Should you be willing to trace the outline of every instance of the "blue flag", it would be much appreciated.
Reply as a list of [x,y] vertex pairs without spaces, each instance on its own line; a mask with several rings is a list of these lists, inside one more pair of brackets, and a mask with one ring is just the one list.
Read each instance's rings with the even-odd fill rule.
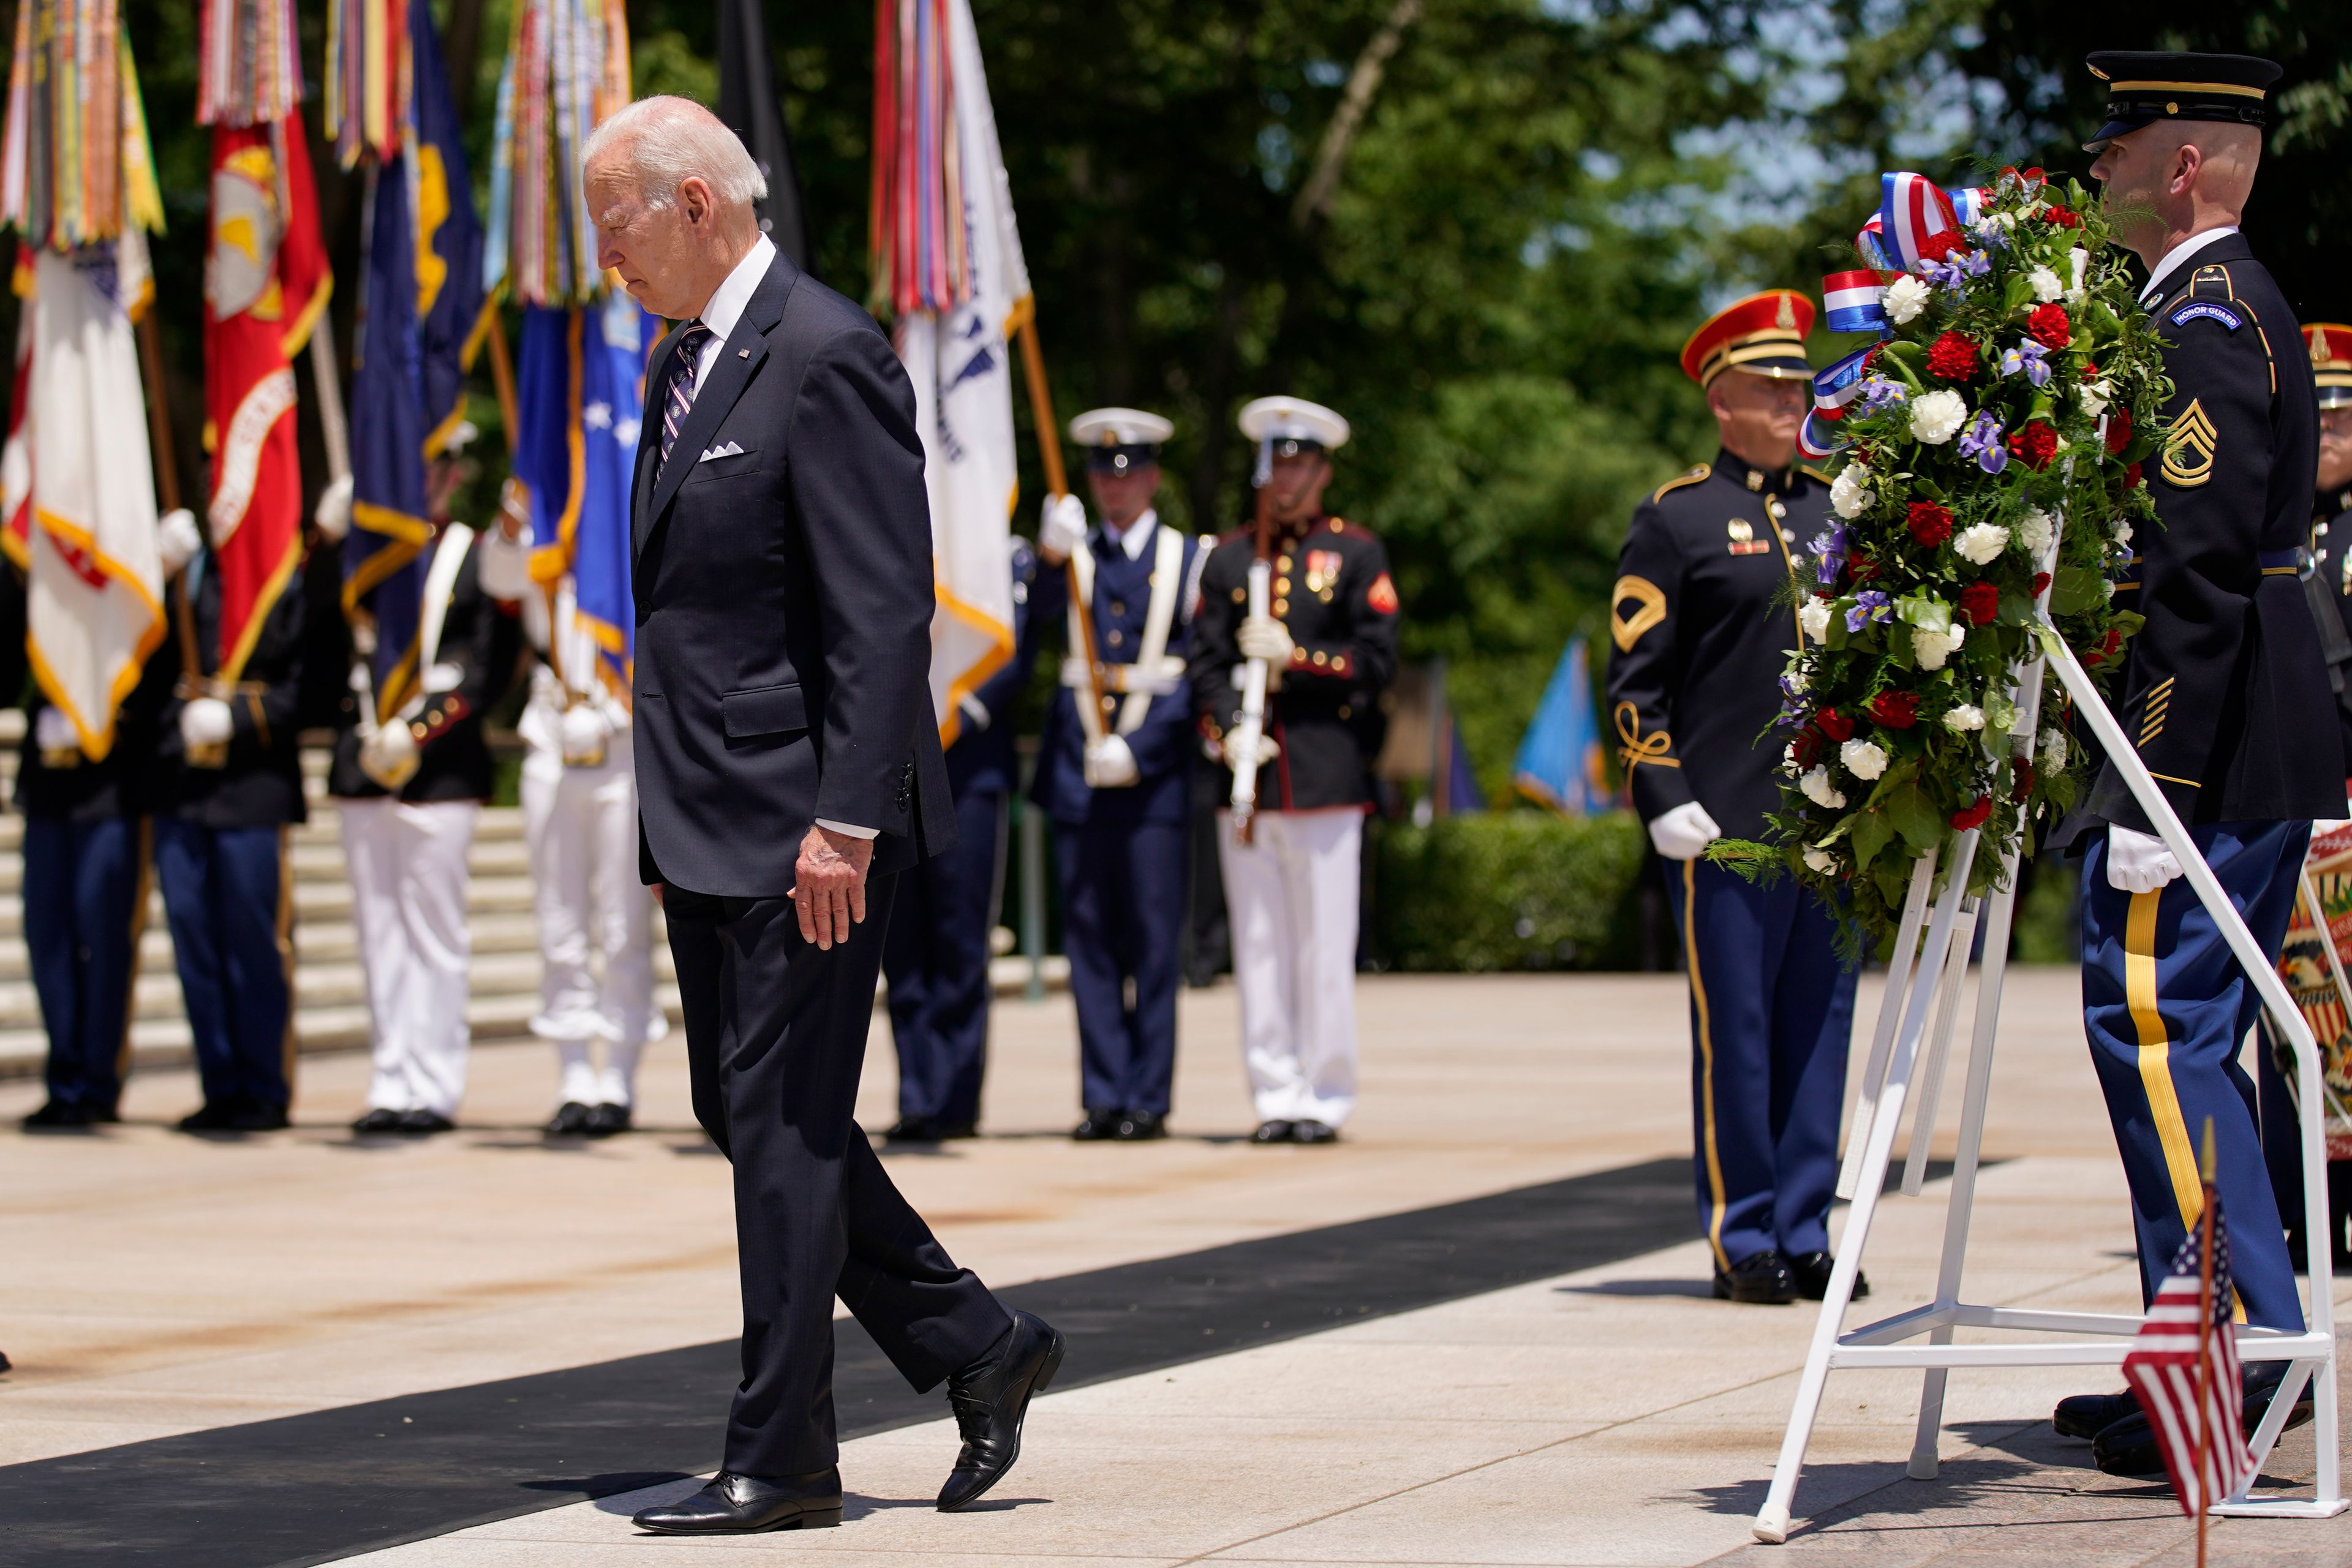
[[1535,802],[1566,815],[1587,815],[1607,809],[1613,804],[1603,784],[1601,742],[1595,721],[1585,640],[1580,637],[1570,640],[1548,685],[1531,725],[1524,736],[1514,763],[1514,786]]
[[[625,294],[614,289],[601,303],[566,310],[530,307],[523,311],[516,392],[519,430],[514,453],[514,476],[529,490],[533,541],[532,576],[544,584],[572,574],[576,619],[597,650],[602,671],[614,690],[627,692],[635,620],[630,572],[630,502],[635,454],[642,416],[646,355],[657,339],[656,321]],[[586,686],[581,672],[565,671],[574,686]]]
[[343,544],[345,610],[372,614],[376,630],[373,670],[379,721],[390,718],[415,688],[424,576],[431,538],[425,464],[443,451],[463,417],[466,371],[483,315],[482,237],[454,104],[427,5],[408,6],[413,91],[400,152],[372,173],[373,194],[352,401],[352,527]]

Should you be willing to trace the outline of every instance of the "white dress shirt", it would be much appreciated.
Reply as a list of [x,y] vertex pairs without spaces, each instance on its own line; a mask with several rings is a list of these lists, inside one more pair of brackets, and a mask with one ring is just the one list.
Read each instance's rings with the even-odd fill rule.
[[1104,528],[1130,561],[1139,560],[1157,525],[1156,510],[1149,508],[1122,531],[1117,530],[1106,520]]
[[2140,293],[2140,301],[2144,307],[2154,303],[2158,285],[2178,265],[2225,237],[2238,234],[2241,230],[2234,224],[2196,233],[2170,247],[2152,270],[2149,281]]

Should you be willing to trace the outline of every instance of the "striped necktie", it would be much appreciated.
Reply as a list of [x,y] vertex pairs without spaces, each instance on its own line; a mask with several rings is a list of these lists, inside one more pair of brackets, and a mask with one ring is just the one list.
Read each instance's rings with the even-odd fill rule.
[[669,384],[663,408],[659,449],[662,463],[666,465],[674,444],[696,397],[698,359],[701,349],[712,334],[711,330],[698,321],[688,325],[681,333],[677,347],[678,363]]

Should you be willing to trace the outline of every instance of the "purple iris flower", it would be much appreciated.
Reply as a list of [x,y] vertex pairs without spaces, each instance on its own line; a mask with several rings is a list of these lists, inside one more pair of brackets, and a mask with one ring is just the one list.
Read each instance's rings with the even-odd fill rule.
[[1999,364],[2000,374],[2005,376],[2023,373],[2037,390],[2047,385],[2053,371],[2047,362],[2048,350],[2037,341],[2026,339],[2003,353]]
[[1815,536],[1808,544],[1807,549],[1818,558],[1817,581],[1823,586],[1833,586],[1844,563],[1850,546],[1848,532],[1844,524],[1839,521],[1825,532]]
[[1955,254],[1946,261],[1930,263],[1925,269],[1926,276],[1936,284],[1954,291],[1963,290],[1969,278],[1986,276],[1990,271],[1990,258],[1982,248]]
[[1907,400],[1907,391],[1902,383],[1895,379],[1874,374],[1864,380],[1859,396],[1868,409],[1875,411],[1891,404]]
[[1849,634],[1857,634],[1874,621],[1886,621],[1892,618],[1893,613],[1890,596],[1883,591],[1870,590],[1859,594],[1846,614],[1845,622]]
[[2002,442],[2003,427],[2000,420],[1990,411],[1979,412],[1972,426],[1960,437],[1958,453],[1965,458],[1973,458],[1983,471],[1990,475],[1997,475],[2005,469],[2009,455]]
[[1969,233],[1981,251],[2008,248],[2009,237],[1998,223],[1983,222],[1970,227]]

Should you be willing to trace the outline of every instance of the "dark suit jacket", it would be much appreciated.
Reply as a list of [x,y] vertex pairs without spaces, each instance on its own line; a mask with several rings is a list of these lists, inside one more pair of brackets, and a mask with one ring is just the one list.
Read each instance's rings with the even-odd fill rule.
[[[666,465],[659,461],[660,409],[676,367],[677,331],[662,341],[650,363],[632,510],[636,626],[633,721],[644,878],[723,898],[780,898],[793,887],[800,842],[816,817],[879,829],[871,871],[893,873],[954,845],[953,807],[929,694],[929,627],[934,610],[930,526],[913,389],[888,342],[866,312],[778,257],[714,362]],[[732,443],[740,453],[703,461],[702,453]]]
[[[307,607],[299,582],[289,583],[271,606],[240,673],[241,693],[228,700],[234,729],[224,767],[188,767],[179,721],[185,704],[177,689],[182,662],[179,626],[183,603],[176,584],[166,584],[167,633],[150,660],[171,677],[152,730],[153,761],[147,789],[152,812],[216,828],[273,826],[307,820],[297,746],[299,693],[303,680]],[[220,574],[209,558],[203,564],[192,605],[194,639],[202,674],[211,674],[216,663],[222,595]]]

